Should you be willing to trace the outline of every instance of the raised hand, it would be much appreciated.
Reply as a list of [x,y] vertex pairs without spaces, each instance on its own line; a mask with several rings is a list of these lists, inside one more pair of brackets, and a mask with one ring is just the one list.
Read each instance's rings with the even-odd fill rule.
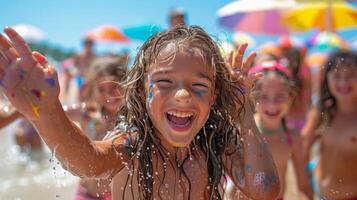
[[47,109],[57,103],[58,103],[59,87],[57,74],[53,67],[50,66],[44,56],[37,52],[32,52],[31,50],[25,41],[14,29],[6,27],[4,30],[9,39],[9,40],[0,34],[0,85],[2,90],[8,98],[11,103],[26,117],[31,120],[36,120],[41,117],[41,113],[51,111]]
[[248,92],[251,87],[252,87],[253,81],[260,77],[262,76],[260,74],[248,75],[249,69],[251,68],[253,61],[256,56],[256,52],[251,52],[244,61],[244,55],[246,50],[248,46],[248,44],[240,44],[239,47],[230,54],[229,55],[227,59],[228,64],[231,66],[232,73],[237,77],[241,84],[243,84],[244,89]]

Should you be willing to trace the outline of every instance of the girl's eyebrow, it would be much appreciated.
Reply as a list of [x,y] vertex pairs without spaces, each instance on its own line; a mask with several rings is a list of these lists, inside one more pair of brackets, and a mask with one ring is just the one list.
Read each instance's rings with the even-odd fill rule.
[[172,71],[173,70],[169,69],[165,68],[167,69],[160,69],[155,71],[151,73],[151,76],[166,75],[171,73]]
[[213,82],[212,79],[208,76],[209,75],[203,72],[198,72],[197,75],[199,78],[207,79],[209,82]]

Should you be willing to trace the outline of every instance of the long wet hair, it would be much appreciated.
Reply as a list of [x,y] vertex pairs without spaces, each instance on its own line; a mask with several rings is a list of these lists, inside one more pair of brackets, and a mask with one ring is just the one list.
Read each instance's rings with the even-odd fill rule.
[[356,52],[348,51],[339,51],[332,53],[327,60],[327,61],[324,66],[324,77],[321,89],[320,107],[322,116],[321,116],[319,124],[319,128],[322,125],[326,125],[331,123],[337,111],[337,101],[329,89],[329,87],[327,77],[329,73],[340,68],[347,67],[352,67],[357,68],[357,54]]
[[[176,163],[168,158],[166,149],[161,145],[160,140],[154,132],[154,125],[147,113],[146,103],[147,93],[145,90],[145,81],[149,68],[157,59],[159,55],[168,45],[173,43],[177,47],[174,53],[187,50],[187,47],[199,52],[205,64],[212,69],[214,75],[216,100],[212,106],[208,119],[188,148],[199,148],[205,153],[207,162],[208,174],[208,189],[206,198],[213,199],[222,199],[219,191],[220,183],[223,174],[225,173],[222,158],[223,154],[227,154],[228,145],[233,144],[238,147],[241,147],[238,126],[244,102],[244,96],[243,91],[237,79],[232,75],[231,70],[220,53],[218,46],[204,30],[197,26],[193,26],[185,27],[181,26],[172,28],[166,31],[157,34],[148,39],[139,50],[124,86],[125,92],[125,103],[120,112],[124,121],[136,130],[132,156],[138,161],[137,172],[137,181],[140,187],[138,187],[140,199],[153,199],[154,194],[153,187],[153,160],[161,159],[164,164],[159,171],[163,171],[163,178],[159,184],[159,189],[163,186],[163,182],[165,178],[166,160],[173,167]],[[188,193],[184,194],[185,199],[191,199],[191,184],[187,176],[182,163],[179,167],[182,176],[188,183]],[[133,176],[128,176],[127,183],[132,182]],[[129,189],[129,187],[123,187]]]

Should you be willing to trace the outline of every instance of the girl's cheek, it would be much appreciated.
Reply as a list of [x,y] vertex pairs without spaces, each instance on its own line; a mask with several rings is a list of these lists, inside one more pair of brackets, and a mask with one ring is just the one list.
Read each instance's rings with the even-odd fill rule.
[[203,101],[206,97],[207,91],[199,90],[194,90],[193,92],[196,97],[200,100]]

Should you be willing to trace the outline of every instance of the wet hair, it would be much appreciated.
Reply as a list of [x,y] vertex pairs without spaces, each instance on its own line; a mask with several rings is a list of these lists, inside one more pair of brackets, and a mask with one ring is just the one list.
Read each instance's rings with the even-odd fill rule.
[[127,67],[127,60],[125,56],[117,55],[113,55],[109,56],[105,56],[101,57],[95,59],[89,67],[88,74],[88,84],[84,86],[80,89],[80,101],[85,101],[94,97],[94,93],[95,85],[93,84],[98,84],[94,81],[99,77],[109,76],[113,76],[118,85],[125,80],[126,75],[128,70]]
[[337,110],[337,104],[336,99],[330,91],[329,88],[327,77],[330,72],[344,67],[352,67],[357,69],[357,54],[356,52],[348,51],[338,51],[333,53],[332,53],[327,60],[327,61],[324,66],[324,77],[321,89],[320,107],[322,116],[321,116],[319,125],[325,125],[331,123],[335,114]]
[[[235,146],[237,150],[241,146],[239,137],[239,133],[237,125],[240,121],[240,117],[244,102],[244,96],[243,91],[237,79],[233,77],[229,67],[226,64],[221,54],[217,45],[203,29],[197,26],[178,26],[157,34],[148,39],[139,50],[124,86],[125,94],[125,102],[120,113],[127,124],[137,130],[135,141],[133,145],[134,156],[132,158],[138,158],[137,174],[139,187],[140,199],[153,199],[153,165],[152,161],[160,159],[165,164],[162,166],[157,165],[158,169],[154,169],[164,173],[163,177],[159,185],[159,189],[163,187],[163,183],[166,173],[166,168],[177,164],[181,174],[181,177],[187,180],[189,186],[184,191],[185,199],[191,199],[191,184],[182,166],[188,157],[179,165],[168,158],[166,149],[161,145],[160,140],[154,133],[154,125],[148,115],[146,105],[147,93],[144,86],[146,77],[150,66],[156,62],[161,52],[170,45],[175,44],[175,49],[173,56],[177,53],[192,50],[199,53],[206,65],[212,69],[214,75],[216,100],[212,106],[208,119],[196,136],[190,145],[189,149],[201,149],[206,155],[208,174],[208,189],[205,194],[207,199],[222,199],[219,192],[219,187],[223,187],[220,182],[222,177],[225,174],[222,159],[223,154],[227,154],[228,147]],[[128,176],[127,183],[132,182],[133,176]],[[132,166],[136,163],[132,160]]]
[[293,76],[293,80],[294,80],[297,91],[300,94],[302,88],[302,82],[300,74],[302,63],[303,62],[300,49],[294,47],[292,48],[284,48],[282,49],[283,57],[286,59],[286,63],[284,63],[289,69],[291,72]]
[[91,65],[89,69],[89,79],[91,78],[103,76],[112,76],[116,77],[116,80],[120,82],[124,81],[128,70],[127,67],[127,60],[125,56],[117,55],[113,55],[109,56],[106,56],[95,59]]

